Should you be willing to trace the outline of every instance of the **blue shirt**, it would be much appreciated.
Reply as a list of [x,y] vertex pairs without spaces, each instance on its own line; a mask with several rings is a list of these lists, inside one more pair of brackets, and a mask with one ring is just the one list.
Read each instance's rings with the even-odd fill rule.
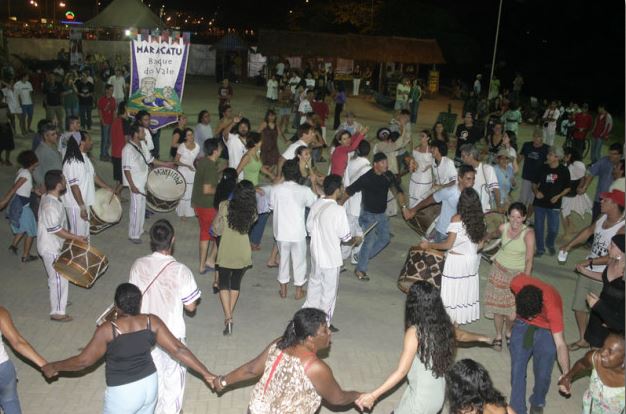
[[513,167],[509,163],[504,171],[498,164],[494,166],[499,187],[501,196],[500,195],[501,205],[505,202],[508,195],[511,189],[512,183],[511,183],[513,175]]
[[449,225],[453,216],[457,213],[457,207],[461,192],[458,187],[458,185],[454,185],[441,189],[433,194],[433,199],[437,202],[442,202],[441,211],[435,229],[442,234],[447,234]]
[[594,202],[600,202],[600,193],[604,192],[608,192],[611,185],[613,181],[612,171],[613,169],[613,165],[607,156],[600,158],[596,163],[592,164],[588,171],[590,175],[598,177],[598,183],[595,197]]

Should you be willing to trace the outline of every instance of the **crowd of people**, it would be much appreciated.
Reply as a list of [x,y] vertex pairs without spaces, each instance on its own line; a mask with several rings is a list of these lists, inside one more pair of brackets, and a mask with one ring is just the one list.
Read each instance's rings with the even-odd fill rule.
[[[323,400],[332,405],[368,409],[406,377],[410,383],[394,413],[438,413],[447,399],[452,413],[541,413],[544,409],[555,361],[563,374],[557,386],[565,394],[580,369],[594,368],[584,407],[603,405],[607,414],[624,409],[624,388],[615,389],[624,362],[624,165],[622,144],[611,144],[608,154],[585,167],[577,148],[552,145],[544,127],[534,129],[532,140],[517,148],[518,125],[504,115],[485,131],[477,126],[475,116],[468,112],[450,137],[441,123],[415,133],[410,96],[388,123],[371,135],[351,111],[341,116],[347,98],[341,84],[333,92],[310,73],[303,79],[283,67],[266,90],[272,105],[257,128],[233,106],[234,87],[225,79],[217,89],[219,122],[212,124],[209,110],[200,111],[193,129],[182,114],[172,134],[168,160],[162,160],[148,112],[128,113],[124,99],[126,84],[112,75],[97,102],[101,124],[100,161],[112,163],[112,183],[98,175],[92,163],[91,108],[95,99],[87,70],[68,86],[78,97],[78,114],[59,112],[48,94],[57,81],[53,75],[45,93],[47,119],[39,123],[32,150],[19,153],[16,180],[0,201],[0,208],[7,208],[14,237],[9,249],[17,255],[23,239],[23,263],[39,259],[30,252],[34,239],[48,277],[51,322],[68,322],[68,282],[53,267],[65,240],[88,241],[90,212],[97,187],[122,196],[128,190],[129,242],[142,245],[145,222],[148,175],[153,167],[176,168],[185,179],[186,188],[175,212],[183,221],[197,216],[199,232],[197,273],[211,274],[224,311],[224,336],[235,336],[235,311],[244,277],[261,242],[268,220],[272,216],[272,250],[266,266],[277,269],[277,297],[286,298],[293,278],[295,300],[305,300],[281,337],[268,345],[258,357],[222,376],[210,372],[185,345],[184,311],[195,312],[200,294],[192,269],[172,257],[177,234],[169,220],[158,220],[149,229],[150,254],[134,261],[127,282],[115,291],[117,319],[103,323],[79,355],[49,364],[19,336],[6,311],[0,309],[0,329],[17,351],[40,367],[48,379],[67,371],[81,371],[105,356],[106,366],[105,412],[179,413],[183,404],[186,366],[198,373],[212,389],[222,392],[241,382],[260,378],[251,395],[249,413],[315,413]],[[365,282],[376,276],[368,266],[391,241],[390,218],[399,214],[407,221],[435,203],[441,207],[433,232],[418,243],[421,249],[445,252],[440,287],[420,280],[411,286],[406,301],[404,342],[398,366],[380,386],[368,392],[344,391],[318,353],[329,346],[335,313],[340,274],[350,259],[357,279]],[[581,337],[569,345],[565,342],[562,295],[554,285],[533,277],[536,259],[544,255],[556,257],[560,218],[566,230],[557,258],[565,263],[569,250],[589,243],[589,258],[576,266],[579,273],[572,306]],[[494,387],[485,368],[474,360],[455,361],[456,342],[483,341],[499,352],[507,345],[511,356],[511,394],[508,402]],[[0,345],[0,387],[0,406],[7,413],[20,412],[13,366]],[[460,328],[483,317],[494,318],[494,338],[468,333]],[[593,212],[592,223],[580,230],[572,228],[571,215]],[[535,385],[527,409],[526,370],[532,357]],[[484,245],[498,237],[502,243],[488,262],[482,260]],[[330,92],[336,104],[333,128],[325,128],[329,110],[324,100]],[[590,347],[594,349],[570,369],[569,351]],[[486,263],[490,266],[486,290],[481,296],[478,270]],[[586,197],[587,188],[597,176],[597,191],[593,202]],[[408,175],[408,190],[403,189],[402,176]],[[519,186],[519,199],[513,199],[513,190]],[[521,169],[521,183],[514,178]]]

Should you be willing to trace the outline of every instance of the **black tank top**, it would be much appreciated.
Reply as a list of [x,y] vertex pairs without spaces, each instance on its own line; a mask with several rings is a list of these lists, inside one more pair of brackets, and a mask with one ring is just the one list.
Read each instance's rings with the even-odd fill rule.
[[148,316],[147,328],[142,330],[128,333],[120,333],[116,325],[112,322],[113,337],[115,338],[107,344],[107,351],[105,355],[106,366],[105,369],[105,375],[107,386],[116,386],[128,384],[144,378],[156,372],[156,368],[150,353],[156,342],[156,335],[151,329],[151,324],[150,319]]

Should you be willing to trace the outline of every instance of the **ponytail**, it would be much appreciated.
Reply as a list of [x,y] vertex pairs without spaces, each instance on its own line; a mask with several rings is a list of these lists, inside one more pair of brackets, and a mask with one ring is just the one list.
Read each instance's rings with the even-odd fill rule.
[[277,347],[282,350],[302,342],[309,336],[316,336],[320,326],[327,323],[327,317],[326,313],[318,309],[312,308],[302,308],[294,314],[293,319],[288,324],[282,337],[277,343]]
[[288,324],[286,328],[282,337],[277,344],[279,349],[284,349],[289,347],[295,345],[298,341],[296,333],[295,324],[293,318]]

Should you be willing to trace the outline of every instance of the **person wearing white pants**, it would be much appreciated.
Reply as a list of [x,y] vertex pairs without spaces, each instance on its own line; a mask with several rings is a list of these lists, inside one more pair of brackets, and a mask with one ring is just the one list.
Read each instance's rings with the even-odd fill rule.
[[359,91],[361,79],[361,71],[359,65],[356,65],[354,69],[352,74],[353,78],[353,96],[357,96],[359,95]]
[[[336,202],[343,197],[342,177],[332,174],[324,179],[323,187],[325,196],[314,203],[310,210],[306,225],[311,237],[311,250],[312,272],[309,281],[307,297],[303,307],[314,307],[327,313],[329,326],[332,319],[336,302],[340,270],[343,263],[341,244],[360,244],[360,237],[352,238],[351,231],[345,209]],[[337,331],[333,326],[330,330]]]
[[146,206],[145,189],[148,177],[150,164],[167,167],[173,167],[172,163],[160,161],[156,159],[151,155],[145,142],[145,137],[146,129],[133,124],[129,131],[131,138],[122,151],[123,185],[129,188],[130,192],[129,227],[128,235],[131,242],[138,244],[142,243],[141,236],[144,232],[145,212]]
[[65,155],[63,161],[63,174],[67,182],[68,191],[62,197],[69,221],[69,228],[72,233],[89,238],[90,233],[89,210],[95,200],[95,184],[112,192],[113,191],[96,173],[92,163],[87,155],[93,146],[93,141],[87,133],[81,131],[78,135],[73,135],[67,140]]
[[273,211],[273,231],[280,253],[280,261],[278,279],[280,286],[280,296],[284,299],[287,295],[287,285],[289,281],[289,261],[291,260],[293,267],[294,284],[296,288],[295,299],[304,299],[303,286],[306,282],[306,242],[305,209],[312,206],[317,197],[310,188],[297,183],[300,173],[298,161],[289,158],[282,166],[283,182],[274,186],[270,195],[269,206]]
[[86,241],[86,237],[73,234],[67,231],[67,220],[64,207],[60,199],[61,194],[66,190],[66,181],[61,170],[51,170],[46,173],[44,180],[47,193],[42,196],[39,209],[39,216],[37,238],[37,245],[38,253],[42,258],[48,277],[49,295],[51,308],[50,317],[52,321],[68,322],[73,319],[66,312],[68,293],[68,281],[57,273],[53,265],[63,247],[64,240]]

